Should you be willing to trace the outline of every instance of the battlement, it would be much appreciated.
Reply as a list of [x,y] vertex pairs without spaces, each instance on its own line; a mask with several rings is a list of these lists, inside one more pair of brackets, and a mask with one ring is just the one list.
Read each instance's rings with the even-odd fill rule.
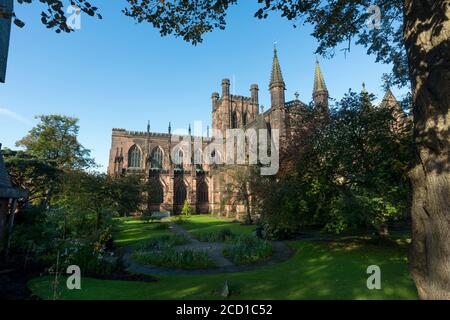
[[[113,136],[116,135],[126,136],[131,137],[140,137],[144,138],[148,136],[149,137],[164,137],[169,138],[172,136],[178,136],[182,138],[186,137],[190,137],[187,135],[180,135],[164,133],[152,132],[147,133],[146,131],[132,131],[120,128],[113,128],[112,131]],[[209,137],[200,136],[196,136],[192,135],[191,137],[194,139],[199,138],[203,139],[205,141],[209,141],[213,140]]]
[[230,95],[231,100],[242,100],[246,102],[252,102],[252,98],[250,97],[239,95]]
[[112,134],[115,135],[120,135],[135,136],[140,136],[144,137],[148,135],[150,136],[157,137],[169,137],[169,134],[167,133],[163,133],[151,132],[147,133],[146,131],[132,131],[120,128],[113,128],[112,130]]

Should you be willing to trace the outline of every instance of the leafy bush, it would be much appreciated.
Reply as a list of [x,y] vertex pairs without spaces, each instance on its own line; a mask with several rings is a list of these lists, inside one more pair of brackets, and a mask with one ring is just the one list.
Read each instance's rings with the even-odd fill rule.
[[178,235],[173,234],[173,235],[162,236],[160,237],[154,238],[139,244],[137,249],[141,251],[160,250],[171,248],[174,246],[184,244],[189,242],[184,236]]
[[145,223],[147,223],[151,222],[153,223],[156,219],[156,221],[160,221],[162,218],[161,216],[153,214],[154,213],[149,212],[145,212],[141,214],[140,219],[142,221]]
[[189,200],[185,200],[185,201],[182,208],[181,213],[181,215],[188,217],[191,215],[192,215],[193,211],[188,201]]
[[169,227],[169,224],[165,223],[158,223],[154,228],[154,230],[165,230],[169,229],[170,225]]
[[251,236],[246,235],[237,237],[234,242],[235,244],[232,246],[223,250],[223,255],[232,261],[235,265],[242,265],[254,263],[260,261],[269,257],[272,253],[272,247],[270,243],[264,240]]
[[207,269],[215,266],[215,264],[208,255],[206,251],[197,251],[189,249],[178,251],[172,248],[167,248],[161,251],[145,251],[139,250],[134,252],[133,257],[135,260],[141,263],[154,265],[164,267],[184,269]]
[[195,235],[199,241],[204,242],[228,242],[233,240],[236,236],[229,228],[224,228],[219,231],[213,232],[204,232],[196,233]]
[[139,218],[139,220],[143,222],[144,223],[148,223],[152,220],[151,213],[144,212]]

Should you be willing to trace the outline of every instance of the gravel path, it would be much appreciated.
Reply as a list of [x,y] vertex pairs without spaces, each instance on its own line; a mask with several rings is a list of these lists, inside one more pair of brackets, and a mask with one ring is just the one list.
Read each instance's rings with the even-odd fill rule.
[[200,242],[187,231],[185,229],[174,223],[171,223],[170,229],[176,234],[183,236],[188,239],[190,243],[174,247],[177,250],[182,250],[189,249],[199,251],[206,251],[210,257],[215,263],[217,267],[221,268],[233,266],[233,263],[227,259],[222,255],[222,251],[225,247],[230,245],[223,243],[216,243]]

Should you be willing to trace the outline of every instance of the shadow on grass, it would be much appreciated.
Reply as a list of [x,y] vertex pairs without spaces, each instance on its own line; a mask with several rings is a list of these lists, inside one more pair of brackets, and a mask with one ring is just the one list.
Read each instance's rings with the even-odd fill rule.
[[[220,299],[219,293],[226,279],[238,294],[232,299],[417,299],[417,294],[412,280],[408,272],[405,248],[376,246],[367,244],[348,248],[327,243],[297,241],[289,243],[298,251],[291,259],[281,263],[250,271],[224,274],[200,275],[183,276],[179,275],[161,276],[157,283],[148,283],[100,280],[87,278],[82,280],[82,291],[72,292],[61,287],[61,297],[68,299],[204,299]],[[366,282],[369,275],[366,273],[367,267],[374,264],[380,266],[382,274],[382,290],[367,290]],[[51,298],[51,280],[47,277],[34,279],[30,284],[30,288],[42,298]]]

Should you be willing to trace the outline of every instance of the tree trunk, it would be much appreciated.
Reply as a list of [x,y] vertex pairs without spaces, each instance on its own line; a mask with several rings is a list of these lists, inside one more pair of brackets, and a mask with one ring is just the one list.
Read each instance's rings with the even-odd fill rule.
[[412,86],[413,98],[415,153],[410,174],[413,193],[412,206],[412,243],[410,259],[410,268],[421,299],[450,299],[450,172],[449,168],[450,118],[449,114],[450,90],[450,0],[405,0],[404,17],[404,36],[409,63],[409,69]]

